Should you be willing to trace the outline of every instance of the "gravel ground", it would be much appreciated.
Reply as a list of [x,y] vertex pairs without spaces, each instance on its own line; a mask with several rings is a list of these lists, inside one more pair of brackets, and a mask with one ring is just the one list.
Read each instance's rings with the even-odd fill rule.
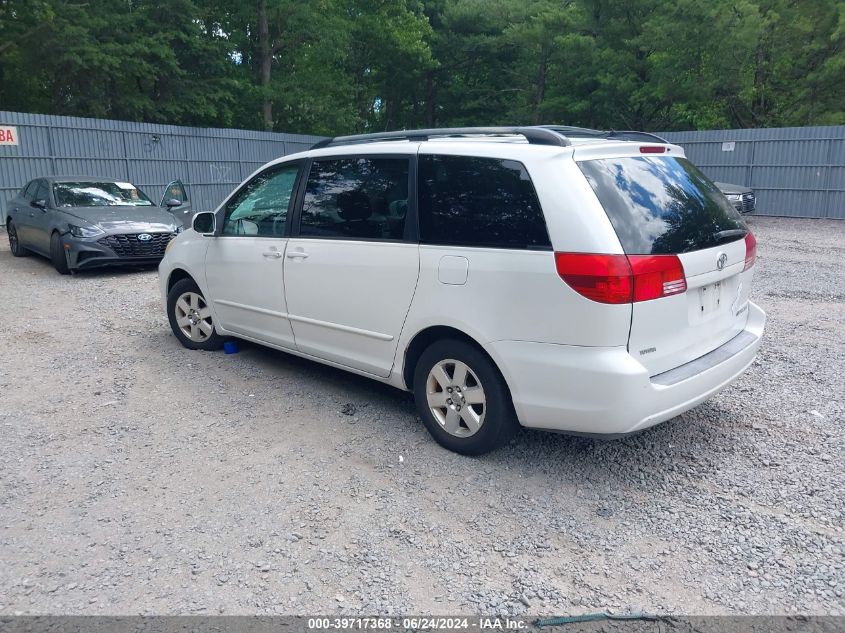
[[610,609],[683,614],[845,614],[845,274],[845,222],[752,218],[760,255],[753,297],[770,315],[759,359],[735,385],[683,416],[629,439],[605,442],[523,430],[508,447],[480,459],[464,458],[439,448],[425,432],[407,395],[371,381],[245,343],[238,355],[185,351],[170,333],[157,293],[155,270],[118,270],[61,277],[42,258],[12,259],[3,236],[0,262],[0,614],[97,614],[452,613],[568,614]]

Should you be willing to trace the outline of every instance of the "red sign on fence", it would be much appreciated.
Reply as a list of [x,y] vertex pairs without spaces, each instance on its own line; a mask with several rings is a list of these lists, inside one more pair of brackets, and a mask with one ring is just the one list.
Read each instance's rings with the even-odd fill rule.
[[10,126],[0,125],[0,145],[19,145],[17,129],[15,126]]

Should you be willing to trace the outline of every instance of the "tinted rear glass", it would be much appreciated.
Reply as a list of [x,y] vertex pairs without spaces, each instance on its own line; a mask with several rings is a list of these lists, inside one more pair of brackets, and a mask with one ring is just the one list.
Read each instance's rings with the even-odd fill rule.
[[520,162],[491,158],[425,155],[419,157],[419,216],[422,243],[522,249],[549,249],[550,243],[542,210],[529,174]]
[[579,165],[605,210],[627,254],[661,254],[682,253],[708,248],[744,237],[738,230],[748,230],[739,214],[718,189],[703,173],[686,159],[670,157],[626,157],[583,161]]

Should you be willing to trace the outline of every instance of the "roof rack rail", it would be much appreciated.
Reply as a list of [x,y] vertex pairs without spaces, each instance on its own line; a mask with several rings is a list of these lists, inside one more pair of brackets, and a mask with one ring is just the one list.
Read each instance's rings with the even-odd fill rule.
[[553,127],[533,126],[506,126],[504,127],[466,127],[392,131],[386,132],[334,137],[322,140],[313,145],[311,149],[317,149],[342,145],[359,144],[393,140],[423,141],[438,137],[500,136],[508,136],[521,135],[531,144],[565,147],[572,145],[566,136]]
[[667,140],[655,134],[641,131],[635,131],[601,130],[577,127],[548,125],[542,127],[565,135],[569,137],[619,139],[617,140],[639,141],[668,143]]

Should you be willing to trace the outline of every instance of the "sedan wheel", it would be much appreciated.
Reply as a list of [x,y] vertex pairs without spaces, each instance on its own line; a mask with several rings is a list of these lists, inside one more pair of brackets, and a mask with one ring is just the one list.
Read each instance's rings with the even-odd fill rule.
[[50,258],[57,272],[64,275],[69,274],[70,270],[68,263],[67,257],[62,239],[58,232],[53,232],[51,236],[50,245]]
[[15,224],[10,220],[7,225],[7,231],[10,248],[12,255],[16,257],[23,257],[29,255],[29,251],[21,246],[19,240]]

